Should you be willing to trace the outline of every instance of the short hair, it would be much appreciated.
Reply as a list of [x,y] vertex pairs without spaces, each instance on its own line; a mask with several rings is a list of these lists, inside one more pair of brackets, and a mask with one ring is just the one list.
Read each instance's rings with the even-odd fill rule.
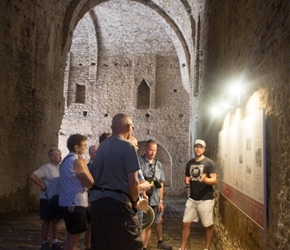
[[79,145],[80,147],[81,143],[81,142],[86,141],[88,138],[86,136],[79,134],[73,134],[72,136],[71,134],[67,141],[67,148],[68,148],[70,152],[74,152],[75,150],[75,145]]
[[50,158],[57,152],[59,152],[61,154],[62,153],[61,150],[56,147],[52,147],[49,151],[48,153],[48,157]]
[[157,142],[152,139],[148,139],[150,140],[146,141],[145,146],[146,147],[150,144],[157,145]]
[[102,133],[99,137],[99,143],[100,143],[112,135],[111,133],[107,133],[106,132]]
[[97,150],[94,150],[95,146],[97,148],[99,147],[96,145],[91,145],[89,148],[89,154],[93,153]]

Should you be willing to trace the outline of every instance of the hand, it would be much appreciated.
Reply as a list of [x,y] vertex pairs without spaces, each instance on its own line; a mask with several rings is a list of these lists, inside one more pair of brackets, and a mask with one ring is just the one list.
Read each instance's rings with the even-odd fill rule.
[[159,202],[158,206],[158,210],[159,214],[160,212],[164,212],[164,206],[163,202]]
[[199,180],[199,182],[204,182],[205,178],[206,178],[206,174],[201,174]]
[[185,184],[188,185],[190,184],[190,181],[192,177],[190,176],[191,177],[186,176],[185,179]]
[[147,191],[151,188],[151,184],[147,181],[143,181],[145,182],[139,183],[139,189],[142,190]]
[[85,159],[83,158],[82,154],[78,154],[78,158],[83,164],[87,165],[87,163]]

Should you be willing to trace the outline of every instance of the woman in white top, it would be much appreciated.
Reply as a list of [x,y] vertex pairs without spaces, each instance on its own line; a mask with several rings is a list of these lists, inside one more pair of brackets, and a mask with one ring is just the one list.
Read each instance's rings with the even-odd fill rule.
[[93,179],[88,169],[86,161],[82,156],[86,151],[86,147],[87,137],[79,134],[72,134],[67,141],[67,146],[70,152],[64,159],[60,167],[60,185],[59,204],[62,208],[67,231],[68,233],[64,246],[64,250],[76,250],[80,235],[87,230],[87,216],[88,200],[87,189],[91,188],[93,183]]

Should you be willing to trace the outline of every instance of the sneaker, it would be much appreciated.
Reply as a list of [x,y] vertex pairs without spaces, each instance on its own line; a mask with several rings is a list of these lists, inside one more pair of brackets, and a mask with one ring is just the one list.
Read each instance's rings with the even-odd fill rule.
[[158,250],[159,249],[172,250],[172,246],[170,246],[163,242],[159,243],[157,245]]
[[50,250],[51,249],[49,243],[47,242],[43,244],[42,243],[41,250]]
[[52,248],[50,249],[57,250],[62,250],[62,249],[61,245],[57,242],[53,244],[52,243]]

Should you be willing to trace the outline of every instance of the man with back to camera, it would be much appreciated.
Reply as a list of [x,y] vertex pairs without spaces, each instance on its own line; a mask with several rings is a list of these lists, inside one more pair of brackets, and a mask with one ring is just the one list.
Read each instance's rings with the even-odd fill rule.
[[[164,186],[165,178],[164,173],[161,162],[155,159],[157,151],[157,143],[153,140],[148,140],[145,145],[145,154],[139,158],[140,162],[141,169],[146,180],[151,177],[154,177],[156,185],[153,185],[153,192],[149,199],[149,204],[154,211],[155,215],[155,226],[158,240],[157,245],[157,249],[165,249],[169,250],[173,249],[163,241],[162,230],[162,221],[163,221],[162,217],[164,210],[163,200],[164,192]],[[144,245],[144,249],[148,250],[148,244],[151,234],[152,229],[149,227],[142,231],[142,237]],[[146,194],[148,195],[148,190]]]
[[137,210],[136,207],[138,200],[139,190],[138,171],[140,168],[137,154],[134,146],[129,140],[134,128],[131,117],[124,114],[118,114],[113,117],[111,128],[112,128],[112,135],[100,144],[92,167],[92,174],[95,181],[90,195],[92,227],[92,233],[91,250],[115,250],[120,249],[141,250],[143,245],[138,224]]
[[194,150],[195,158],[190,160],[187,164],[185,174],[185,184],[190,186],[190,195],[186,203],[185,208],[182,227],[182,234],[181,247],[179,250],[186,250],[186,243],[190,233],[190,226],[192,222],[198,222],[199,217],[205,229],[206,237],[206,246],[204,250],[209,250],[210,248],[213,236],[213,216],[214,198],[214,194],[213,185],[215,185],[217,181],[216,170],[213,161],[209,158],[204,155],[206,144],[203,140],[198,139],[194,141]]

